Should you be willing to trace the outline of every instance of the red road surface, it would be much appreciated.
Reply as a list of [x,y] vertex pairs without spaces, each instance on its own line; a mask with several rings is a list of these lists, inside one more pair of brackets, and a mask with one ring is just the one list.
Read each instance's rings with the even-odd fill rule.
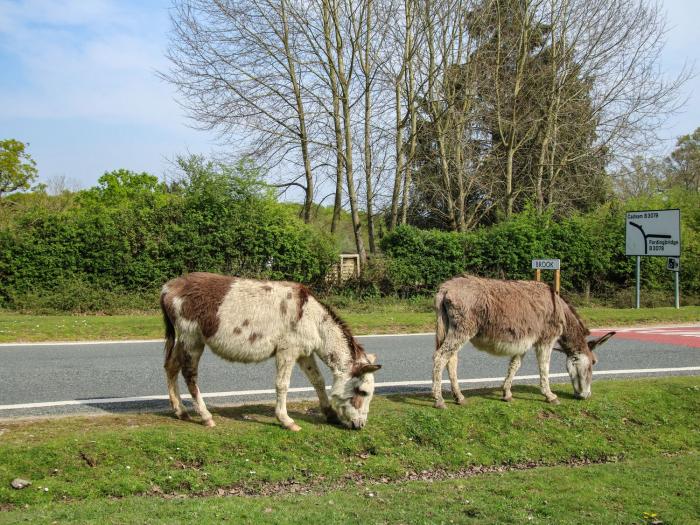
[[[621,339],[636,340],[700,348],[700,326],[675,326],[673,327],[652,327],[626,328],[617,330],[616,339]],[[609,331],[597,329],[591,331],[593,335],[599,336]]]

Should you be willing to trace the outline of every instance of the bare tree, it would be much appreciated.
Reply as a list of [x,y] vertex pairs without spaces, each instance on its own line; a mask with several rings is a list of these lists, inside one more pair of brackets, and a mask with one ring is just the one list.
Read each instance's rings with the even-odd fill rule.
[[343,206],[349,206],[357,250],[364,264],[366,257],[362,228],[366,220],[371,252],[376,250],[375,218],[386,211],[390,228],[411,220],[463,231],[514,213],[530,200],[541,210],[552,206],[564,213],[605,192],[606,165],[650,143],[661,120],[677,106],[677,92],[689,73],[665,82],[658,72],[658,56],[663,44],[664,22],[657,5],[641,0],[178,0],[173,15],[173,28],[168,55],[173,68],[162,76],[175,84],[190,115],[201,128],[215,130],[232,142],[239,142],[267,166],[287,170],[277,186],[304,190],[304,218],[310,220],[313,201],[335,196],[331,231],[336,231]]
[[[537,193],[539,206],[566,206],[572,195],[581,195],[601,185],[600,174],[611,159],[617,159],[617,163],[658,142],[657,132],[664,120],[679,107],[678,90],[692,74],[687,68],[674,78],[665,81],[660,73],[659,56],[664,44],[665,22],[658,4],[637,0],[549,0],[544,17],[551,28],[549,87],[544,89],[548,99],[547,112],[543,119],[544,137],[541,144],[540,166],[547,176],[536,179],[545,187]],[[586,174],[583,178],[575,175],[580,172]]]
[[286,0],[181,0],[171,15],[173,28],[168,55],[172,66],[170,72],[162,73],[162,77],[174,84],[182,97],[181,102],[201,129],[216,130],[225,138],[240,140],[236,132],[246,131],[253,154],[273,165],[286,161],[301,166],[303,175],[284,182],[285,186],[297,185],[304,190],[305,198],[303,213],[305,221],[309,222],[314,192],[314,180],[311,167],[309,131],[302,85],[303,67],[295,43],[295,31],[290,26],[289,5]]

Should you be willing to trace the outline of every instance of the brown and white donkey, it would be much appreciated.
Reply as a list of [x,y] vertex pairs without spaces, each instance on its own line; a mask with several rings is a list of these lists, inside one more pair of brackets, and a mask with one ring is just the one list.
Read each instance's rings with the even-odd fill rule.
[[[178,373],[182,373],[196,409],[206,426],[215,426],[197,384],[198,364],[206,344],[217,355],[231,362],[254,363],[274,358],[276,362],[276,416],[284,427],[297,432],[300,428],[287,413],[286,401],[292,369],[297,362],[317,392],[322,409],[329,421],[339,421],[347,427],[357,429],[365,426],[374,388],[374,372],[381,368],[353,337],[349,329],[333,310],[319,302],[306,287],[297,283],[253,280],[206,273],[193,273],[168,281],[162,288],[160,301],[166,328],[165,365],[170,401],[177,417],[184,420],[189,417],[180,398],[177,381]],[[333,382],[329,399],[314,354],[332,370]]]

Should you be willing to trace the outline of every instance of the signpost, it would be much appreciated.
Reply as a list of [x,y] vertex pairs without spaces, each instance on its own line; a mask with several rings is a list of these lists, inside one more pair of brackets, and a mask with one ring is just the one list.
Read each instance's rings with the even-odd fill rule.
[[680,307],[679,302],[679,284],[680,262],[680,257],[669,257],[667,261],[667,269],[674,272],[675,292],[675,307],[678,308]]
[[535,281],[541,281],[541,269],[551,270],[555,270],[555,290],[558,295],[560,291],[560,259],[532,259],[532,267],[535,271]]
[[[640,262],[642,256],[658,256],[679,258],[681,249],[680,228],[680,209],[671,209],[669,210],[648,210],[627,212],[625,224],[626,242],[625,255],[636,257],[636,309],[640,308]],[[678,275],[676,273],[676,307],[678,307],[679,285]]]

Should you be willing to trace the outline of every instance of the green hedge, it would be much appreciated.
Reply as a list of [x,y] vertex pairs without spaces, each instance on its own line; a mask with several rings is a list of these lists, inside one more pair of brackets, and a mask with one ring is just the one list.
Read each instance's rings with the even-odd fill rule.
[[[39,192],[11,196],[0,201],[0,307],[36,311],[119,311],[156,307],[158,290],[164,281],[186,272],[208,271],[245,276],[292,280],[325,287],[325,276],[338,255],[331,237],[300,221],[292,206],[277,203],[263,184],[256,169],[245,163],[229,167],[193,157],[179,161],[183,177],[167,186],[151,175],[120,170],[105,174],[95,188],[53,197]],[[700,197],[687,192],[671,191],[664,195],[626,202],[611,202],[591,213],[561,219],[529,209],[493,226],[462,234],[402,226],[386,234],[381,241],[382,256],[373,258],[360,279],[347,284],[343,292],[360,297],[428,295],[443,281],[464,272],[499,278],[532,278],[531,258],[560,258],[562,262],[562,285],[565,292],[603,298],[618,297],[618,303],[630,305],[634,286],[634,258],[624,256],[624,214],[627,210],[681,208],[682,222],[681,296],[700,298]],[[672,289],[673,275],[665,269],[666,258],[645,257],[642,261],[642,284],[648,298],[668,297]]]
[[196,157],[181,162],[185,176],[179,183],[166,186],[150,175],[121,170],[103,175],[97,187],[76,193],[66,208],[49,205],[57,199],[36,193],[14,196],[11,213],[0,226],[0,306],[7,308],[54,308],[58,310],[109,309],[110,304],[123,310],[119,295],[140,295],[156,306],[157,290],[167,280],[185,272],[204,271],[314,283],[322,281],[337,256],[332,239],[307,226],[286,207],[279,204],[267,193],[253,168],[243,164],[233,168],[212,164]]
[[[626,210],[681,208],[682,232],[681,284],[684,295],[700,296],[700,202],[698,197],[680,192],[672,192],[666,196],[622,203],[612,202],[587,215],[579,215],[555,221],[551,215],[541,215],[530,209],[494,226],[466,233],[450,233],[433,230],[421,230],[408,226],[402,226],[383,237],[381,246],[385,257],[384,293],[404,295],[433,292],[441,282],[462,272],[495,278],[532,279],[531,260],[535,258],[560,258],[562,262],[562,287],[566,292],[609,297],[634,286],[634,258],[625,256],[624,222]],[[642,286],[649,291],[672,290],[673,274],[665,269],[667,258],[645,257],[642,261]],[[546,280],[553,278],[544,272]]]

